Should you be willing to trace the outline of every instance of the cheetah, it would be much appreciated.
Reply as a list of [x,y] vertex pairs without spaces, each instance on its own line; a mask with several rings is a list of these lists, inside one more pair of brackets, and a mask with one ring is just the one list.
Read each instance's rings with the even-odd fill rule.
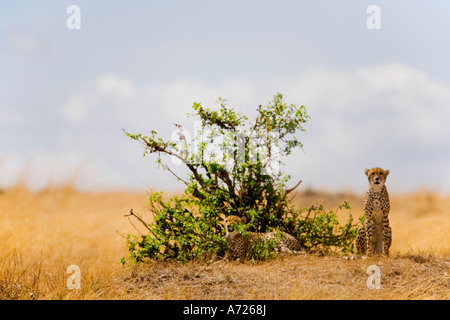
[[238,216],[232,215],[224,218],[224,225],[226,232],[225,238],[228,243],[228,247],[227,258],[238,258],[245,257],[251,248],[252,243],[253,243],[259,239],[266,242],[272,239],[276,239],[276,245],[275,252],[292,253],[296,254],[303,253],[303,248],[300,242],[293,236],[284,232],[269,232],[265,233],[249,232],[244,236],[235,229],[235,223],[246,223],[246,217],[239,218]]
[[380,254],[384,252],[388,256],[392,238],[392,232],[389,223],[389,219],[388,215],[390,210],[390,204],[389,197],[385,183],[390,170],[386,170],[376,167],[371,169],[365,169],[365,173],[367,177],[369,184],[365,197],[364,205],[365,219],[363,226],[358,231],[356,238],[356,248],[358,253],[363,255],[366,254],[370,256],[374,254]]

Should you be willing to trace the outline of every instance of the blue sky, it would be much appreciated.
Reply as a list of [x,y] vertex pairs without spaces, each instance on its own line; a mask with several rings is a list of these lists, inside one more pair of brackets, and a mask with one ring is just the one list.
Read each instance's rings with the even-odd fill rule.
[[[364,190],[366,183],[363,168],[377,166],[392,170],[387,185],[397,192],[426,188],[450,192],[450,61],[450,3],[444,1],[111,1],[13,1],[0,3],[0,188],[25,178],[33,188],[70,180],[83,189],[130,188],[139,190],[169,188],[179,186],[168,174],[158,169],[152,157],[143,158],[140,146],[125,137],[121,129],[144,133],[155,130],[168,139],[176,121],[193,131],[193,119],[185,117],[194,101],[213,106],[219,96],[230,100],[230,105],[242,112],[251,113],[258,105],[267,103],[277,91],[284,93],[287,101],[306,106],[312,119],[305,125],[307,132],[299,137],[305,148],[285,159],[285,171],[292,174],[294,180],[303,179],[303,186],[343,190]],[[81,30],[69,30],[66,26],[67,6],[77,4],[81,11]],[[367,29],[368,5],[379,5],[381,30]]]

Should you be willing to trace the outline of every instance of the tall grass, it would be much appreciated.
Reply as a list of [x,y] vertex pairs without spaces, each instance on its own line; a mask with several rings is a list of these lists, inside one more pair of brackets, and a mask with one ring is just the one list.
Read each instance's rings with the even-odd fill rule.
[[[23,185],[17,185],[0,192],[0,299],[135,299],[246,298],[250,299],[347,298],[358,299],[383,298],[445,298],[442,288],[448,288],[448,274],[450,234],[450,197],[435,194],[425,191],[402,195],[391,195],[391,223],[393,230],[392,257],[379,260],[345,259],[341,257],[319,257],[315,256],[287,257],[257,265],[219,261],[212,265],[202,262],[194,262],[186,266],[164,263],[144,265],[137,267],[123,267],[119,262],[120,258],[127,255],[125,241],[118,233],[139,233],[145,230],[136,230],[124,215],[132,208],[138,212],[145,212],[146,194],[121,191],[83,192],[75,190],[72,186],[52,187],[33,192]],[[354,217],[362,214],[362,196],[349,193],[336,193],[299,192],[295,200],[299,206],[307,206],[325,201],[325,205],[333,209],[344,200],[350,200]],[[384,293],[367,291],[364,284],[368,263],[381,264],[389,277],[384,278]],[[69,290],[65,284],[70,275],[66,271],[69,265],[78,265],[81,271],[81,290]]]
[[[136,232],[124,216],[132,208],[142,208],[146,201],[146,195],[123,192],[80,192],[69,186],[58,188],[49,188],[36,192],[31,192],[25,187],[20,185],[9,189],[0,194],[0,253],[0,295],[4,294],[8,298],[17,298],[36,297],[45,292],[44,296],[51,298],[71,297],[76,292],[66,291],[65,281],[70,276],[66,272],[68,265],[77,265],[81,268],[82,281],[89,284],[91,279],[104,279],[120,270],[119,259],[127,254],[124,240],[118,233]],[[63,288],[58,292],[52,293],[57,288]],[[85,285],[85,290],[91,290]]]

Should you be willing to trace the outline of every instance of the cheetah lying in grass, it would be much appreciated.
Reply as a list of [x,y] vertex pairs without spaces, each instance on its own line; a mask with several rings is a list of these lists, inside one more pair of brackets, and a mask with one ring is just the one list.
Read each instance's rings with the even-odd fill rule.
[[265,233],[249,232],[244,236],[235,229],[235,225],[237,224],[246,222],[246,217],[240,218],[234,215],[224,218],[224,226],[226,230],[226,235],[225,237],[228,243],[228,248],[227,257],[239,258],[245,257],[259,239],[265,243],[275,238],[275,245],[276,243],[275,251],[285,253],[303,253],[303,249],[299,241],[291,235],[284,232],[269,232]]

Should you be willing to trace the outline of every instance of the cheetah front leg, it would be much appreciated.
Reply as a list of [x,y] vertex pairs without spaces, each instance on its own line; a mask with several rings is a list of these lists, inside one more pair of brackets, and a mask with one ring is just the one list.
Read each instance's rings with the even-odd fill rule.
[[392,237],[392,231],[389,222],[389,215],[388,217],[389,211],[389,202],[388,202],[386,207],[383,208],[383,229],[382,234],[383,240],[382,244],[383,246],[383,250],[386,255],[389,255],[389,250],[391,245]]
[[373,235],[374,222],[369,215],[366,219],[366,251],[368,256],[372,256],[374,254]]
[[366,251],[367,246],[366,241],[366,234],[364,226],[361,226],[358,231],[356,237],[356,249],[358,254],[364,255]]
[[389,250],[391,245],[392,239],[392,231],[390,225],[389,227],[389,223],[385,224],[384,223],[383,234],[383,249],[385,254],[389,256]]

